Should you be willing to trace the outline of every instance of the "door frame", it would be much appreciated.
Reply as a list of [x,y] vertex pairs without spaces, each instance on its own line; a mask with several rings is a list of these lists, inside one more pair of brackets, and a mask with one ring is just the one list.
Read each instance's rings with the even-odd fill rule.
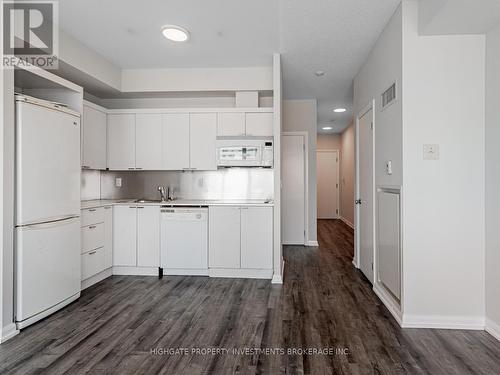
[[[319,150],[319,148],[316,152],[316,154],[321,153],[336,153],[337,155],[337,186],[338,184],[337,191],[337,209],[338,211],[335,218],[333,219],[339,219],[341,218],[340,201],[340,185],[341,187],[340,178],[340,160],[341,156],[340,154],[340,150],[336,149],[325,149]],[[319,216],[318,219],[320,219]]]
[[[360,173],[359,154],[360,150],[359,145],[359,131],[360,119],[372,109],[373,136],[372,139],[372,177],[373,187],[372,196],[373,208],[372,213],[373,251],[374,274],[375,276],[376,248],[376,199],[375,172],[375,164],[376,144],[375,140],[376,124],[375,114],[376,108],[376,103],[374,98],[373,100],[361,110],[356,117],[355,130],[355,195],[354,200],[359,199],[360,193]],[[360,217],[360,205],[356,203],[354,212],[355,216],[355,228],[354,245],[355,249],[353,261],[354,266],[358,269],[360,268]]]
[[[309,153],[308,138],[309,136],[307,131],[289,131],[280,133],[282,137],[287,136],[302,136],[304,143],[304,246],[308,246],[309,240],[309,204],[308,200],[309,196],[309,189],[308,185],[309,179]],[[288,243],[282,242],[285,246]]]

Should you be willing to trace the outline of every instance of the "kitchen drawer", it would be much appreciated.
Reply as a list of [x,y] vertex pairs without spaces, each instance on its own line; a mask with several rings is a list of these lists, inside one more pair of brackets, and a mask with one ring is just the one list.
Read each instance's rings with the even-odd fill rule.
[[104,246],[105,239],[104,236],[104,222],[99,224],[95,224],[81,228],[82,242],[82,253],[84,253]]
[[94,208],[81,210],[81,225],[82,227],[104,222],[104,208],[102,207],[97,207],[99,208]]
[[81,272],[81,276],[82,280],[84,280],[99,273],[100,272],[106,269],[105,264],[105,255],[104,248],[99,248],[81,255],[82,259],[81,266],[82,267]]

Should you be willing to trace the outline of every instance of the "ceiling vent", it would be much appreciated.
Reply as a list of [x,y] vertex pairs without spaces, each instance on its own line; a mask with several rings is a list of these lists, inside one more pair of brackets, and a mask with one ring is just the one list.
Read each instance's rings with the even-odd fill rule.
[[397,94],[396,87],[396,82],[394,82],[387,90],[382,93],[381,104],[382,102],[382,110],[383,110],[395,102],[397,97],[396,92]]

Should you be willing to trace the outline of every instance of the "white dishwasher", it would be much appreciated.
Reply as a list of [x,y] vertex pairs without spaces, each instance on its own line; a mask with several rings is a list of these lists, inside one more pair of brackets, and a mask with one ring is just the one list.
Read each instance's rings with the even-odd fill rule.
[[208,275],[208,208],[204,207],[161,207],[161,254],[160,264],[164,275]]

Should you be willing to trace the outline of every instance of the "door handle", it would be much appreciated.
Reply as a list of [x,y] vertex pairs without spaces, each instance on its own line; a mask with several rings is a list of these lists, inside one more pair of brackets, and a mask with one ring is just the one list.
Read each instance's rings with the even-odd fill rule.
[[362,200],[361,199],[357,199],[356,201],[355,199],[355,204],[358,205],[362,204]]

